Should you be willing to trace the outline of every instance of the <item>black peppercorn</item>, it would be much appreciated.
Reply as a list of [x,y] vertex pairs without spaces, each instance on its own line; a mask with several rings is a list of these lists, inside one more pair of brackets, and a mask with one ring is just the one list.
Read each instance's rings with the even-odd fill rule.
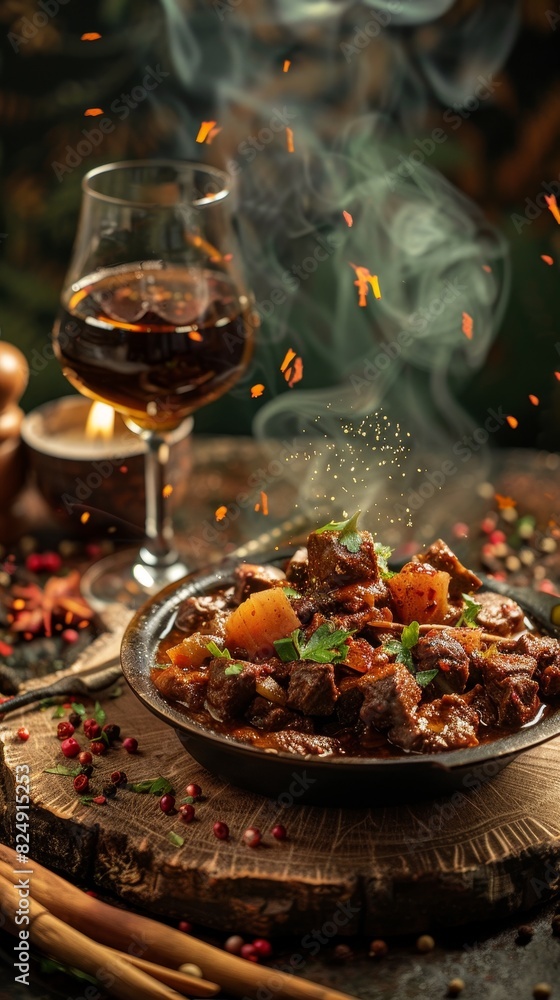
[[111,783],[103,787],[103,795],[108,798],[109,797],[114,797],[117,792],[117,786]]
[[113,724],[109,723],[103,726],[103,730],[107,735],[108,739],[112,742],[118,739],[120,735],[120,726]]

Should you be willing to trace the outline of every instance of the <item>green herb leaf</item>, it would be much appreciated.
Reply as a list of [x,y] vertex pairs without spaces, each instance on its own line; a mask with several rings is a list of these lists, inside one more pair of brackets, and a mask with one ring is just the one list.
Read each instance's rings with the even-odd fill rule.
[[[298,650],[295,645],[292,637],[282,638],[284,639],[275,640],[273,644],[280,659],[284,662],[291,662],[297,660],[299,657]],[[296,635],[300,630],[296,630],[292,635]]]
[[180,836],[173,831],[168,832],[168,839],[174,846],[178,847],[182,847],[184,844],[184,838]]
[[117,683],[113,689],[112,689],[108,695],[109,699],[115,699],[123,695],[123,689],[121,685]]
[[51,718],[55,719],[59,719],[64,717],[65,713],[65,709],[64,709],[63,705],[58,705],[51,717]]
[[417,644],[419,637],[419,624],[417,621],[413,621],[408,625],[403,628],[400,641],[405,648],[410,649]]
[[43,773],[49,773],[58,774],[66,776],[70,776],[75,777],[81,773],[81,767],[71,768],[61,764],[59,764],[52,768],[44,769]]
[[410,649],[418,643],[419,635],[419,623],[415,621],[403,628],[400,640],[390,640],[383,645],[383,649],[395,657],[396,662],[404,664],[410,672],[414,673],[414,665]]
[[478,614],[482,607],[482,605],[478,603],[468,594],[462,594],[464,604],[462,613],[455,627],[466,626],[464,627],[475,628],[476,626],[476,619]]
[[359,551],[361,544],[361,535],[357,528],[357,524],[362,511],[358,511],[346,520],[339,522],[332,521],[318,529],[314,530],[316,534],[321,534],[327,531],[339,532],[339,536],[338,540],[349,552],[354,553]]
[[195,801],[194,797],[190,796],[186,796],[180,800],[179,804],[191,804],[191,805],[195,803]]
[[214,658],[232,659],[230,652],[226,648],[222,651],[212,639],[206,646],[207,650],[211,653]]
[[396,574],[388,568],[388,560],[394,551],[390,547],[386,546],[379,542],[374,542],[374,548],[377,559],[377,563],[382,579],[390,579]]
[[161,795],[173,792],[173,786],[169,780],[161,776],[156,778],[147,779],[137,782],[127,783],[126,788],[134,793],[145,794]]
[[87,714],[86,708],[83,704],[79,703],[72,702],[72,709],[75,713],[80,715],[82,719],[86,718]]
[[238,675],[243,672],[244,667],[240,664],[233,664],[225,668],[224,675],[227,676],[234,676]]
[[296,629],[289,638],[274,641],[275,648],[282,662],[289,662],[299,659],[322,663],[343,663],[347,654],[347,641],[355,632],[336,628],[332,622],[324,622],[306,641],[302,629]]
[[93,800],[93,796],[91,795],[86,795],[82,796],[79,796],[78,800],[81,805],[85,806],[89,806],[92,804]]
[[94,716],[99,725],[102,726],[106,723],[106,713],[98,701],[96,701],[94,709]]
[[162,670],[168,669],[171,664],[172,663],[169,662],[165,663],[155,663],[153,669]]
[[430,683],[439,672],[438,668],[424,671],[420,671],[415,674],[415,679],[419,686],[424,687]]
[[283,587],[284,594],[289,597],[296,598],[300,598],[302,595],[296,590],[290,586],[285,586],[287,587]]

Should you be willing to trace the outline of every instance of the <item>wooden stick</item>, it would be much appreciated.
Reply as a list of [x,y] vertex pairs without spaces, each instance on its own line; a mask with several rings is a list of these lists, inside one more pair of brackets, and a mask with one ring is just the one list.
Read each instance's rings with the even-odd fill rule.
[[[26,897],[30,907],[23,912],[29,916],[29,925],[16,926],[16,920],[22,897],[18,888],[13,882],[14,876],[13,871],[7,879],[4,874],[6,866],[2,866],[3,870],[0,876],[0,898],[3,913],[7,918],[11,931],[18,935],[21,928],[29,930],[29,940],[47,954],[62,962],[98,978],[106,989],[122,1000],[168,1000],[180,1000],[180,994],[135,968],[110,949],[90,940],[86,936],[56,917],[44,906],[31,897]],[[29,881],[34,877],[30,873]]]
[[[148,960],[177,969],[183,964],[192,962],[201,968],[204,978],[219,983],[221,987],[237,996],[266,1000],[356,1000],[347,995],[296,976],[257,965],[151,919],[113,907],[87,894],[39,864],[29,859],[31,887],[34,898],[50,908],[60,918],[101,943],[126,951],[132,946],[145,948],[144,957]],[[18,868],[17,853],[11,848],[0,843],[0,860],[12,868]]]
[[[506,644],[508,647],[513,647],[518,640],[514,638],[507,638],[502,636],[481,632],[479,637],[484,641]],[[401,623],[385,621],[371,621],[366,623],[368,627],[379,628],[385,630],[397,630],[402,631],[406,626]],[[419,629],[420,633],[425,633],[433,629],[437,630],[452,629],[457,628],[457,625],[433,624],[420,624]],[[476,631],[469,629],[469,633]]]
[[173,988],[183,995],[189,995],[196,998],[205,998],[214,996],[221,990],[219,985],[200,978],[165,967],[116,949],[108,949],[121,958],[158,980]]

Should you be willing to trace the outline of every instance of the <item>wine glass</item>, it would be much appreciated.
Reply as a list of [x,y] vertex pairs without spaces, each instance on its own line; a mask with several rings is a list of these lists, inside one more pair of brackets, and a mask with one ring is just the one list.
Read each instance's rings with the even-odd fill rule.
[[111,405],[121,413],[128,427],[146,442],[146,537],[139,551],[122,551],[93,565],[83,577],[83,590],[97,609],[115,600],[134,608],[167,583],[175,581],[188,572],[174,545],[171,521],[165,514],[164,492],[168,437],[191,413],[227,392],[242,375],[250,359],[256,318],[251,309],[251,299],[243,280],[233,226],[232,197],[227,174],[203,164],[161,159],[112,163],[94,169],[84,176],[81,213],[74,248],[53,333],[55,352],[66,377],[82,394]]

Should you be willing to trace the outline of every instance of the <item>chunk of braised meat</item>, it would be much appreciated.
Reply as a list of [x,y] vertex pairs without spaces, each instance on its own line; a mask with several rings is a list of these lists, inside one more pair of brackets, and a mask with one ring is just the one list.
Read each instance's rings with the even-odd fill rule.
[[164,696],[184,703],[188,708],[194,711],[200,711],[204,706],[208,682],[208,676],[207,672],[185,670],[174,664],[164,670],[155,672],[154,677],[154,683],[156,687]]
[[465,690],[469,676],[469,658],[462,645],[445,629],[432,629],[426,634],[421,636],[413,649],[413,655],[418,670],[423,671],[437,669],[438,673],[425,690],[425,696],[432,698],[445,693],[460,693]]
[[299,598],[290,598],[291,605],[302,625],[308,625],[311,621],[314,615],[328,613],[332,606],[332,602],[328,594],[319,592],[305,594],[305,595]]
[[[256,679],[263,672],[263,668],[252,663],[241,661],[232,661],[219,658],[211,661],[208,670],[208,685],[206,701],[206,706],[212,716],[220,721],[232,721],[243,715],[256,693]],[[242,667],[240,673],[226,673],[233,667]]]
[[518,640],[515,647],[515,651],[532,657],[537,661],[537,673],[541,694],[547,698],[552,698],[560,695],[560,643],[555,639],[548,637],[539,637],[529,633],[524,633]]
[[230,603],[227,597],[222,595],[202,595],[187,598],[180,606],[175,624],[178,629],[190,633],[196,630],[203,632],[209,631],[204,626],[211,622],[218,614],[226,612]]
[[339,722],[342,726],[353,726],[358,722],[361,708],[364,700],[364,694],[360,686],[361,676],[346,676],[338,683],[339,695],[335,708],[336,715]]
[[415,712],[413,717],[405,724],[394,727],[388,733],[389,740],[405,750],[419,752],[437,752],[474,746],[478,744],[477,734],[479,725],[479,717],[475,709],[468,704],[460,694],[446,694],[441,698],[423,705]]
[[379,729],[386,729],[397,726],[406,726],[413,717],[413,713],[421,698],[421,689],[405,665],[389,662],[384,665],[377,667],[361,679],[360,688],[365,696],[360,712],[360,718],[365,724],[370,724]]
[[460,598],[463,593],[469,593],[479,589],[482,585],[481,580],[471,571],[464,566],[453,552],[442,539],[438,539],[424,552],[417,555],[413,558],[420,562],[429,564],[437,570],[446,571],[450,576],[449,595],[451,599]]
[[485,592],[476,596],[476,601],[483,606],[477,615],[476,624],[488,632],[502,636],[510,636],[516,632],[522,627],[524,619],[524,613],[518,604],[510,598],[491,592]]
[[294,553],[290,559],[286,567],[286,578],[294,589],[299,592],[307,589],[308,567],[308,553],[306,547],[300,547]]
[[238,605],[253,593],[277,586],[286,579],[285,573],[279,568],[269,564],[263,565],[243,562],[235,570],[235,577],[236,581],[233,596],[234,602]]
[[331,612],[328,619],[334,624],[337,629],[343,629],[346,631],[360,632],[370,621],[385,620],[390,620],[384,616],[385,609],[377,609],[373,608],[353,613],[339,613]]
[[281,730],[296,722],[297,717],[295,713],[258,695],[250,704],[245,713],[245,718],[250,725],[260,730],[269,732]]
[[496,724],[497,720],[497,711],[495,706],[489,697],[483,685],[479,683],[462,695],[463,700],[474,709],[475,709],[479,717],[481,725],[488,726],[492,726]]
[[[278,732],[274,743],[279,749],[302,756],[312,755],[317,756],[325,756],[340,752],[340,745],[337,740],[331,737],[319,735],[314,735],[288,729]],[[293,801],[297,804],[297,792],[295,792]],[[297,776],[294,780],[297,786]],[[305,781],[304,775],[301,781]]]
[[306,661],[298,661],[292,669],[288,689],[288,707],[301,712],[305,715],[316,716],[328,716],[333,712],[338,696],[338,690],[335,683],[334,669],[332,664],[325,664]]
[[349,584],[331,592],[331,598],[335,604],[342,607],[344,611],[351,613],[374,607],[378,608],[387,605],[390,598],[388,587],[384,580],[380,578],[373,582],[360,582]]
[[349,638],[347,645],[348,650],[343,664],[362,674],[374,668],[378,663],[376,652],[369,642],[362,638]]
[[359,532],[360,538],[360,547],[357,552],[350,552],[339,540],[339,532],[327,531],[320,534],[312,531],[308,540],[308,587],[313,590],[330,591],[358,581],[375,581],[378,577],[378,568],[373,539],[370,533],[366,531]]
[[532,679],[537,667],[537,662],[533,657],[516,654],[496,653],[489,655],[474,654],[488,696],[495,706],[498,725],[518,728],[533,719],[539,710],[538,683]]

